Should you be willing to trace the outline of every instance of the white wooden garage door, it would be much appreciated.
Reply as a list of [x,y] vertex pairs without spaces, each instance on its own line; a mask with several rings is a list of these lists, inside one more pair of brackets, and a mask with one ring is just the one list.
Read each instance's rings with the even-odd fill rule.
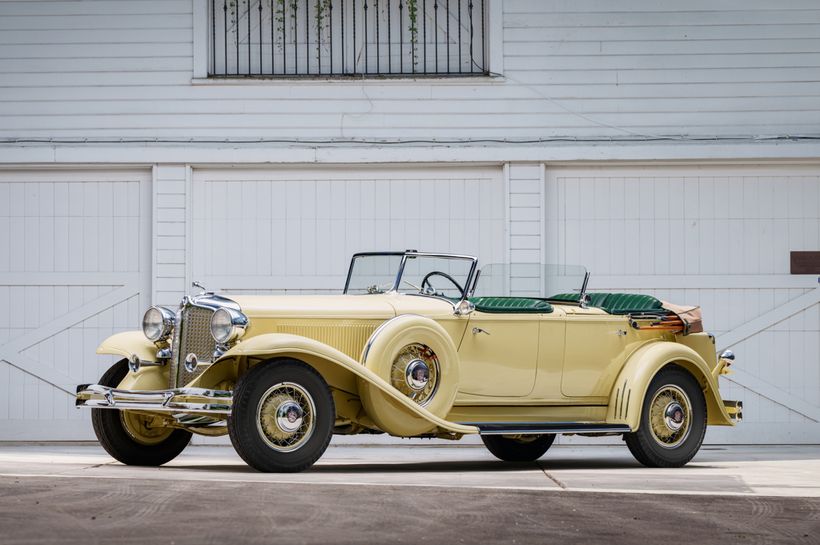
[[591,289],[610,291],[621,290],[642,292],[675,302],[702,305],[706,329],[716,334],[718,349],[732,348],[737,355],[736,374],[722,381],[721,389],[727,398],[743,399],[745,422],[736,429],[712,428],[706,439],[712,442],[756,443],[797,442],[820,443],[820,287],[817,275],[789,275],[789,251],[820,249],[820,170],[816,167],[787,166],[703,167],[658,166],[654,167],[547,168],[543,251],[546,262],[583,263],[592,271]]
[[193,176],[190,268],[189,278],[204,281],[208,287],[239,293],[341,293],[351,254],[358,251],[417,249],[421,251],[449,251],[476,254],[485,262],[500,262],[505,260],[505,193],[500,168],[360,168],[341,167],[334,169],[286,170],[195,170]]
[[88,413],[75,410],[73,394],[76,383],[96,381],[113,359],[94,355],[100,340],[117,331],[134,328],[150,298],[150,171],[0,171],[0,440],[93,438]]

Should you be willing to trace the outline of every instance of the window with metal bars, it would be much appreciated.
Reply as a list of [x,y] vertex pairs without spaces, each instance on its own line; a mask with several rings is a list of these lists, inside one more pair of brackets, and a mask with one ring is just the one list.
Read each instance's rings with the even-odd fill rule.
[[483,76],[489,74],[487,58],[487,0],[209,0],[209,76],[214,78],[231,77],[272,78],[320,77],[340,78],[357,77]]

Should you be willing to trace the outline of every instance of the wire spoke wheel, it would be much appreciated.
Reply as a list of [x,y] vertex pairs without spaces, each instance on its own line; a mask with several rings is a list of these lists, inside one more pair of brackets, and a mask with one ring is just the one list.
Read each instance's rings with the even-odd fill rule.
[[279,452],[290,452],[298,449],[309,440],[315,428],[315,403],[310,394],[300,385],[290,382],[281,382],[270,387],[262,396],[257,409],[257,423],[260,434],[267,444],[273,449]]
[[636,431],[624,434],[624,439],[630,451],[641,464],[650,467],[681,467],[690,461],[700,449],[705,435],[707,423],[707,411],[705,395],[700,383],[686,370],[676,365],[669,365],[656,374],[649,385],[642,404],[639,427]]
[[435,395],[438,388],[440,372],[440,364],[437,355],[429,346],[419,343],[413,343],[405,346],[396,356],[391,367],[390,376],[391,385],[417,403],[422,406],[427,405]]
[[237,452],[251,467],[263,472],[294,472],[306,469],[315,463],[325,450],[330,442],[336,417],[335,405],[331,391],[326,381],[315,369],[303,362],[293,359],[277,359],[257,364],[240,377],[235,388],[232,412],[227,421],[228,432],[232,443]]
[[668,384],[661,387],[656,393],[651,402],[649,417],[653,439],[661,446],[665,448],[674,448],[686,440],[691,428],[692,414],[691,403],[685,392],[677,386]]

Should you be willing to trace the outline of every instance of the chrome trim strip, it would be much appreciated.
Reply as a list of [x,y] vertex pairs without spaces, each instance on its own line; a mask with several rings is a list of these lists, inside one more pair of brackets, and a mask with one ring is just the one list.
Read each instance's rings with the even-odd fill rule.
[[83,407],[117,409],[136,409],[148,411],[180,413],[202,413],[224,415],[230,415],[232,404],[232,391],[201,388],[181,388],[165,390],[126,390],[94,384],[77,386],[75,407]]

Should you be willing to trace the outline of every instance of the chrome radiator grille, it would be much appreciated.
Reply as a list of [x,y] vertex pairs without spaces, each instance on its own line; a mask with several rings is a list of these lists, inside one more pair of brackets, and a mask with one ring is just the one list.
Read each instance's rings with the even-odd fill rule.
[[180,330],[176,338],[177,342],[174,351],[173,361],[169,371],[169,387],[173,388],[187,384],[204,371],[202,367],[194,373],[188,372],[183,365],[188,354],[194,353],[200,362],[211,362],[216,345],[210,331],[210,321],[214,311],[209,309],[195,306],[186,306],[183,310],[179,326]]

